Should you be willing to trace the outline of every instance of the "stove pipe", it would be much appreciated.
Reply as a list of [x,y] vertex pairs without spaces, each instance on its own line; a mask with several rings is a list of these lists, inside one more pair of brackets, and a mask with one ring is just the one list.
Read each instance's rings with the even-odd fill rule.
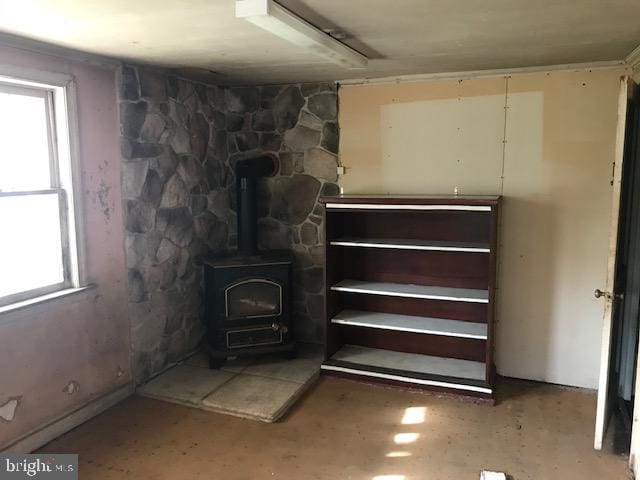
[[274,175],[277,170],[277,162],[275,157],[267,155],[236,161],[235,168],[237,199],[237,218],[238,240],[238,250],[241,255],[253,255],[257,253],[257,213],[256,180],[260,178]]

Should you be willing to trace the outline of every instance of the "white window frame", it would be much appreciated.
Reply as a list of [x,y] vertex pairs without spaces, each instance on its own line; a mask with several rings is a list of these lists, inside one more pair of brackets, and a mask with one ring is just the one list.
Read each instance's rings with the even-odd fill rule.
[[[45,98],[46,104],[51,181],[49,189],[11,192],[0,192],[0,197],[41,194],[58,194],[63,266],[64,274],[62,282],[9,295],[0,298],[0,312],[15,305],[46,298],[52,294],[58,295],[67,291],[72,292],[82,288],[86,285],[83,259],[84,255],[83,229],[80,196],[81,191],[79,170],[79,147],[75,80],[68,75],[9,66],[0,64],[0,91],[32,95]],[[37,265],[24,267],[37,269]]]

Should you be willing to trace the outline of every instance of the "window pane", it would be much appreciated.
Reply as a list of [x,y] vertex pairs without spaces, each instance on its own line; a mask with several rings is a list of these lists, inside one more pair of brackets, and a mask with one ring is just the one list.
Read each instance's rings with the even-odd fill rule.
[[58,194],[44,194],[42,195],[28,195],[5,197],[0,197],[0,297],[62,282],[64,278],[62,256]]
[[43,189],[51,187],[50,176],[48,132],[45,98],[38,96],[32,96],[0,91],[0,191],[32,190]]

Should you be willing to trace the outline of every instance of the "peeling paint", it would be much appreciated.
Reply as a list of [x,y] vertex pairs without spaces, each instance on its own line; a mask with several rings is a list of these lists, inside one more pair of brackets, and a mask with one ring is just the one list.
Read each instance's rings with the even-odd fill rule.
[[110,220],[111,210],[109,204],[109,196],[111,188],[102,180],[98,189],[97,194],[100,206],[107,220]]
[[0,405],[0,418],[5,421],[10,422],[15,418],[15,414],[18,407],[21,401],[22,397],[21,396],[17,397],[10,397],[4,404]]
[[73,380],[71,380],[64,388],[61,392],[66,393],[70,395],[75,394],[80,389],[80,385],[77,381]]

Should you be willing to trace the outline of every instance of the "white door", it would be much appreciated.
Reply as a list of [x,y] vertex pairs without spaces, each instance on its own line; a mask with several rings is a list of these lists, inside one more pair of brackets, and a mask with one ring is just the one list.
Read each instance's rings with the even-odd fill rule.
[[620,81],[620,88],[618,102],[618,116],[613,175],[613,193],[609,242],[609,253],[607,269],[607,276],[603,291],[596,290],[596,296],[602,297],[604,304],[602,342],[596,418],[594,448],[598,450],[602,448],[603,440],[610,417],[609,392],[609,383],[613,302],[613,294],[616,260],[616,251],[618,236],[618,227],[624,144],[627,109],[628,88],[629,82],[628,77],[624,76]]

